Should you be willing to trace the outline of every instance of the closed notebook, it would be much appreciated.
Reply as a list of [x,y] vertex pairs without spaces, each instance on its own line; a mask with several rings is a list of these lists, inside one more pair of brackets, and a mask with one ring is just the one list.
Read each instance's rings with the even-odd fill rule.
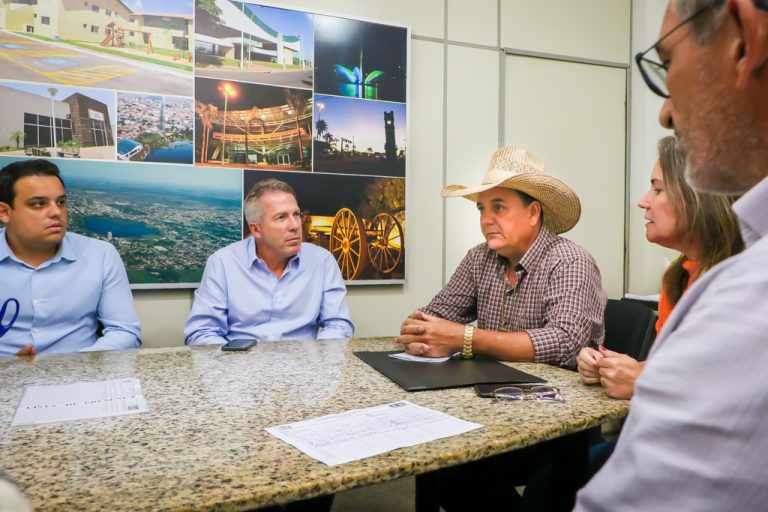
[[492,359],[477,357],[470,359],[452,358],[442,363],[424,363],[401,360],[389,357],[398,351],[374,352],[353,352],[356,356],[408,391],[416,391],[470,386],[482,383],[538,383],[547,381],[536,376],[521,371]]

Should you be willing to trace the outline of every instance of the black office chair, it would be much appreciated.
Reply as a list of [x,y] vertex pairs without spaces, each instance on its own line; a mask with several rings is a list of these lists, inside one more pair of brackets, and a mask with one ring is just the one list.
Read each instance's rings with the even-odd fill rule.
[[[656,312],[649,307],[635,301],[608,299],[604,313],[605,331],[605,348],[628,355],[640,361],[645,360],[655,337]],[[523,510],[548,510],[559,509],[554,500],[564,496],[560,491],[558,477],[552,465],[544,468],[530,478],[526,484]],[[586,458],[586,448],[573,444],[570,449],[577,450],[566,454],[577,453],[580,458],[572,464],[573,470],[580,472],[584,482],[596,472],[594,455],[590,454],[588,462]],[[601,427],[597,426],[586,431],[587,442],[590,447],[604,441],[601,432]],[[604,446],[602,454],[611,453]]]
[[645,360],[656,335],[655,326],[657,318],[656,312],[646,306],[633,301],[609,299],[606,306],[605,315],[605,347],[611,350],[629,355],[639,361]]

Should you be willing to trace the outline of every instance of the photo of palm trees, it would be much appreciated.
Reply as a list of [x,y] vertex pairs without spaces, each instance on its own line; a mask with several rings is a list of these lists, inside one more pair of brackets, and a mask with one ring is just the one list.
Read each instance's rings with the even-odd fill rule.
[[225,80],[197,78],[195,104],[195,163],[203,166],[248,168],[299,171],[310,171],[312,163],[312,91]]
[[404,177],[406,158],[406,104],[332,96],[316,95],[314,105],[315,110],[314,155],[314,171],[321,172],[363,175]]

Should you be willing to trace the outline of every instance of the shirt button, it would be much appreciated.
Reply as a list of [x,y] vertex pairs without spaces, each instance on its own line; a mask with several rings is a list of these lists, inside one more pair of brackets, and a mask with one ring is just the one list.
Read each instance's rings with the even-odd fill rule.
[[39,329],[38,328],[34,328],[30,331],[33,333],[38,333],[39,331]]
[[35,305],[39,303],[39,300],[34,300],[32,301],[33,305]]

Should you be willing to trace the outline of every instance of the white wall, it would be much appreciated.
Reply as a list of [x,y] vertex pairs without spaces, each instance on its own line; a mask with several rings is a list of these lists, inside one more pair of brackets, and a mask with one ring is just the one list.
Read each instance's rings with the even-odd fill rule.
[[[675,252],[647,242],[645,238],[644,212],[636,206],[638,199],[649,189],[651,171],[657,159],[656,144],[660,138],[671,133],[661,127],[658,121],[658,114],[663,100],[649,90],[635,66],[631,84],[631,118],[629,212],[629,260],[628,287],[627,292],[637,294],[651,294],[660,292],[661,278],[666,267],[676,256]],[[633,13],[632,54],[644,51],[657,41],[667,0],[641,0],[633,2]]]
[[576,1],[560,0],[502,0],[502,33],[501,42],[504,47],[598,60],[618,62],[627,62],[629,48],[630,0],[580,0]]
[[[504,47],[604,61],[629,63],[630,0],[420,0],[359,1],[343,0],[294,0],[270,4],[412,25],[409,112],[409,161],[406,204],[406,261],[408,282],[404,285],[349,287],[348,300],[359,336],[395,335],[404,316],[427,302],[446,280],[468,248],[481,240],[475,206],[462,199],[441,200],[438,191],[447,183],[478,183],[494,150],[504,142],[505,107],[505,84],[499,81],[518,79],[506,75]],[[191,305],[191,290],[174,291],[136,291],[135,295],[147,347],[183,343],[181,330]],[[623,200],[624,169],[620,163],[608,183],[594,182],[595,190]],[[622,289],[621,257],[605,264],[606,289]],[[586,233],[605,229],[605,224],[594,225],[603,214],[597,211],[584,217],[578,229]],[[582,75],[583,88],[589,88],[590,79],[603,83],[617,79],[615,71],[595,71],[596,78]],[[610,142],[624,152],[624,132],[619,130]],[[609,117],[625,114],[621,105],[600,114]],[[656,25],[653,7],[648,8],[646,25]],[[610,218],[610,230],[619,229],[620,222]],[[542,155],[559,165],[556,153]],[[658,4],[662,0],[643,0],[635,4]],[[538,61],[534,68],[547,68],[547,60]],[[632,125],[645,122],[633,114]],[[649,135],[637,143],[648,146]],[[569,78],[564,75],[560,79],[565,87]]]
[[620,298],[623,294],[624,267],[625,163],[625,123],[626,69],[621,68],[516,56],[507,56],[507,67],[505,143],[523,145],[539,155],[544,161],[549,173],[567,183],[579,196],[582,208],[581,219],[573,229],[562,235],[585,247],[595,259],[600,270],[604,288],[610,298]]
[[[446,184],[459,184],[470,185],[479,184],[492,154],[499,146],[499,50],[471,48],[453,45],[448,46],[447,122],[447,147]],[[469,248],[484,240],[479,229],[479,219],[476,206],[471,202],[462,198],[446,199],[446,214],[444,247],[446,262],[443,278],[448,279]]]

